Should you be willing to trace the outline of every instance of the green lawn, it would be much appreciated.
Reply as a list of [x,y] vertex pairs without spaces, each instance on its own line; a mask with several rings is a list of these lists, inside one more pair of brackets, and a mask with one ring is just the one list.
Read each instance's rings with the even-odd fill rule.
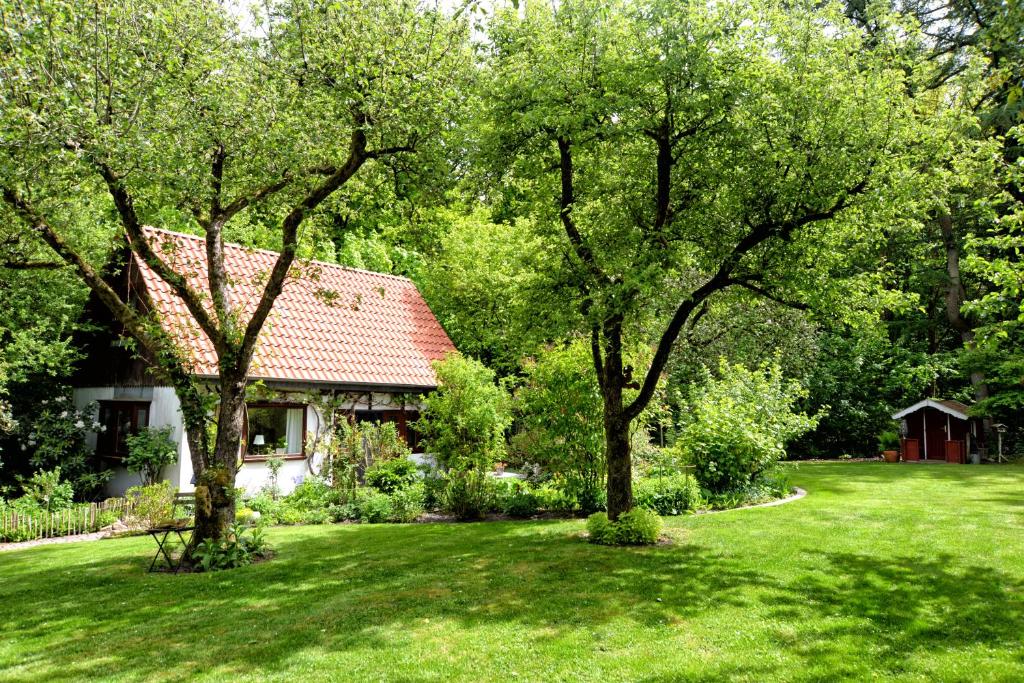
[[171,576],[145,574],[154,546],[148,537],[0,552],[0,680],[139,679],[528,680],[799,680],[889,678],[904,680],[1024,680],[1024,468],[805,463],[794,472],[794,481],[810,493],[805,499],[778,507],[670,519],[673,545],[639,549],[596,548],[579,539],[582,521],[279,528],[269,534],[279,556],[268,563],[220,574]]

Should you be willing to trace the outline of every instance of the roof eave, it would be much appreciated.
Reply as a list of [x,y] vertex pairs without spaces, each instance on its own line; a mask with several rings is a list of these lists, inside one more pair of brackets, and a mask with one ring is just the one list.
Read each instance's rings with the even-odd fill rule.
[[947,406],[933,399],[925,399],[909,407],[892,415],[892,419],[901,419],[923,408],[933,408],[939,411],[962,420],[969,420],[970,416]]

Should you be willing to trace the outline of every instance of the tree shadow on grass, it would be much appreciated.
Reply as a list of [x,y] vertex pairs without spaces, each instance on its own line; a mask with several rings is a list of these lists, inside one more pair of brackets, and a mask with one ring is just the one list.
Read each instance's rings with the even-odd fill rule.
[[782,600],[773,610],[773,616],[784,623],[807,625],[801,630],[778,629],[775,634],[775,643],[806,661],[808,679],[852,674],[856,663],[848,660],[852,642],[859,658],[868,659],[874,673],[898,675],[910,669],[910,660],[922,654],[929,656],[978,645],[1019,653],[1020,633],[1024,632],[1024,583],[1017,577],[984,565],[959,566],[949,554],[881,558],[872,555],[819,552],[820,569],[780,587]]
[[76,564],[0,570],[3,580],[22,581],[21,589],[0,591],[6,602],[0,609],[7,633],[22,644],[19,680],[82,679],[129,671],[132,678],[187,679],[208,670],[270,673],[286,669],[289,660],[306,650],[325,651],[395,647],[396,638],[432,622],[455,622],[461,630],[500,624],[515,626],[520,637],[541,642],[622,619],[652,627],[728,605],[747,606],[749,587],[764,580],[755,570],[730,558],[709,556],[706,549],[691,544],[625,550],[589,545],[575,535],[578,525],[557,523],[333,527],[276,539],[276,560],[238,570],[204,575],[146,575],[149,556],[138,543],[129,554],[105,555]]
[[[530,646],[563,639],[578,650],[597,645],[604,628],[625,622],[635,624],[637,637],[650,638],[669,622],[681,625],[727,609],[738,614],[737,628],[750,630],[754,649],[766,647],[805,665],[786,672],[788,678],[808,680],[863,676],[865,670],[897,675],[911,667],[911,657],[981,644],[1015,653],[1024,625],[1021,579],[980,564],[967,566],[943,555],[891,557],[817,551],[805,569],[774,576],[746,554],[718,554],[696,543],[633,549],[594,547],[578,538],[579,523],[539,522],[300,528],[275,532],[270,539],[279,553],[273,561],[227,572],[176,576],[145,573],[154,548],[143,539],[14,553],[9,564],[0,564],[0,624],[16,658],[7,662],[0,641],[0,669],[21,665],[9,675],[23,682],[111,677],[184,680],[215,671],[217,677],[291,675],[296,659],[348,652],[394,652],[396,658],[418,638],[445,637],[453,648],[472,646],[495,627]],[[780,675],[774,664],[754,651],[707,661],[706,677],[757,679]],[[459,665],[472,672],[472,652],[458,652]],[[581,633],[594,634],[594,642],[579,637]],[[672,675],[648,680],[680,680]]]

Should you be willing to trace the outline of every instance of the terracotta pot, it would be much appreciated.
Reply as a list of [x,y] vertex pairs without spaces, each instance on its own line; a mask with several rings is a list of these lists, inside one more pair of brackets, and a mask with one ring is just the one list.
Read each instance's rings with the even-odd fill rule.
[[899,458],[899,450],[887,450],[882,452],[883,457],[885,461],[891,463],[898,462]]

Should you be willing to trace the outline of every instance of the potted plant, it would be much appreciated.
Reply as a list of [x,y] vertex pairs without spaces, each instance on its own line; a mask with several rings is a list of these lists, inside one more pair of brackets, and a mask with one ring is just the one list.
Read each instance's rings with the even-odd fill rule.
[[885,461],[888,462],[897,462],[899,459],[899,436],[896,432],[890,431],[879,433],[878,442],[878,446]]

